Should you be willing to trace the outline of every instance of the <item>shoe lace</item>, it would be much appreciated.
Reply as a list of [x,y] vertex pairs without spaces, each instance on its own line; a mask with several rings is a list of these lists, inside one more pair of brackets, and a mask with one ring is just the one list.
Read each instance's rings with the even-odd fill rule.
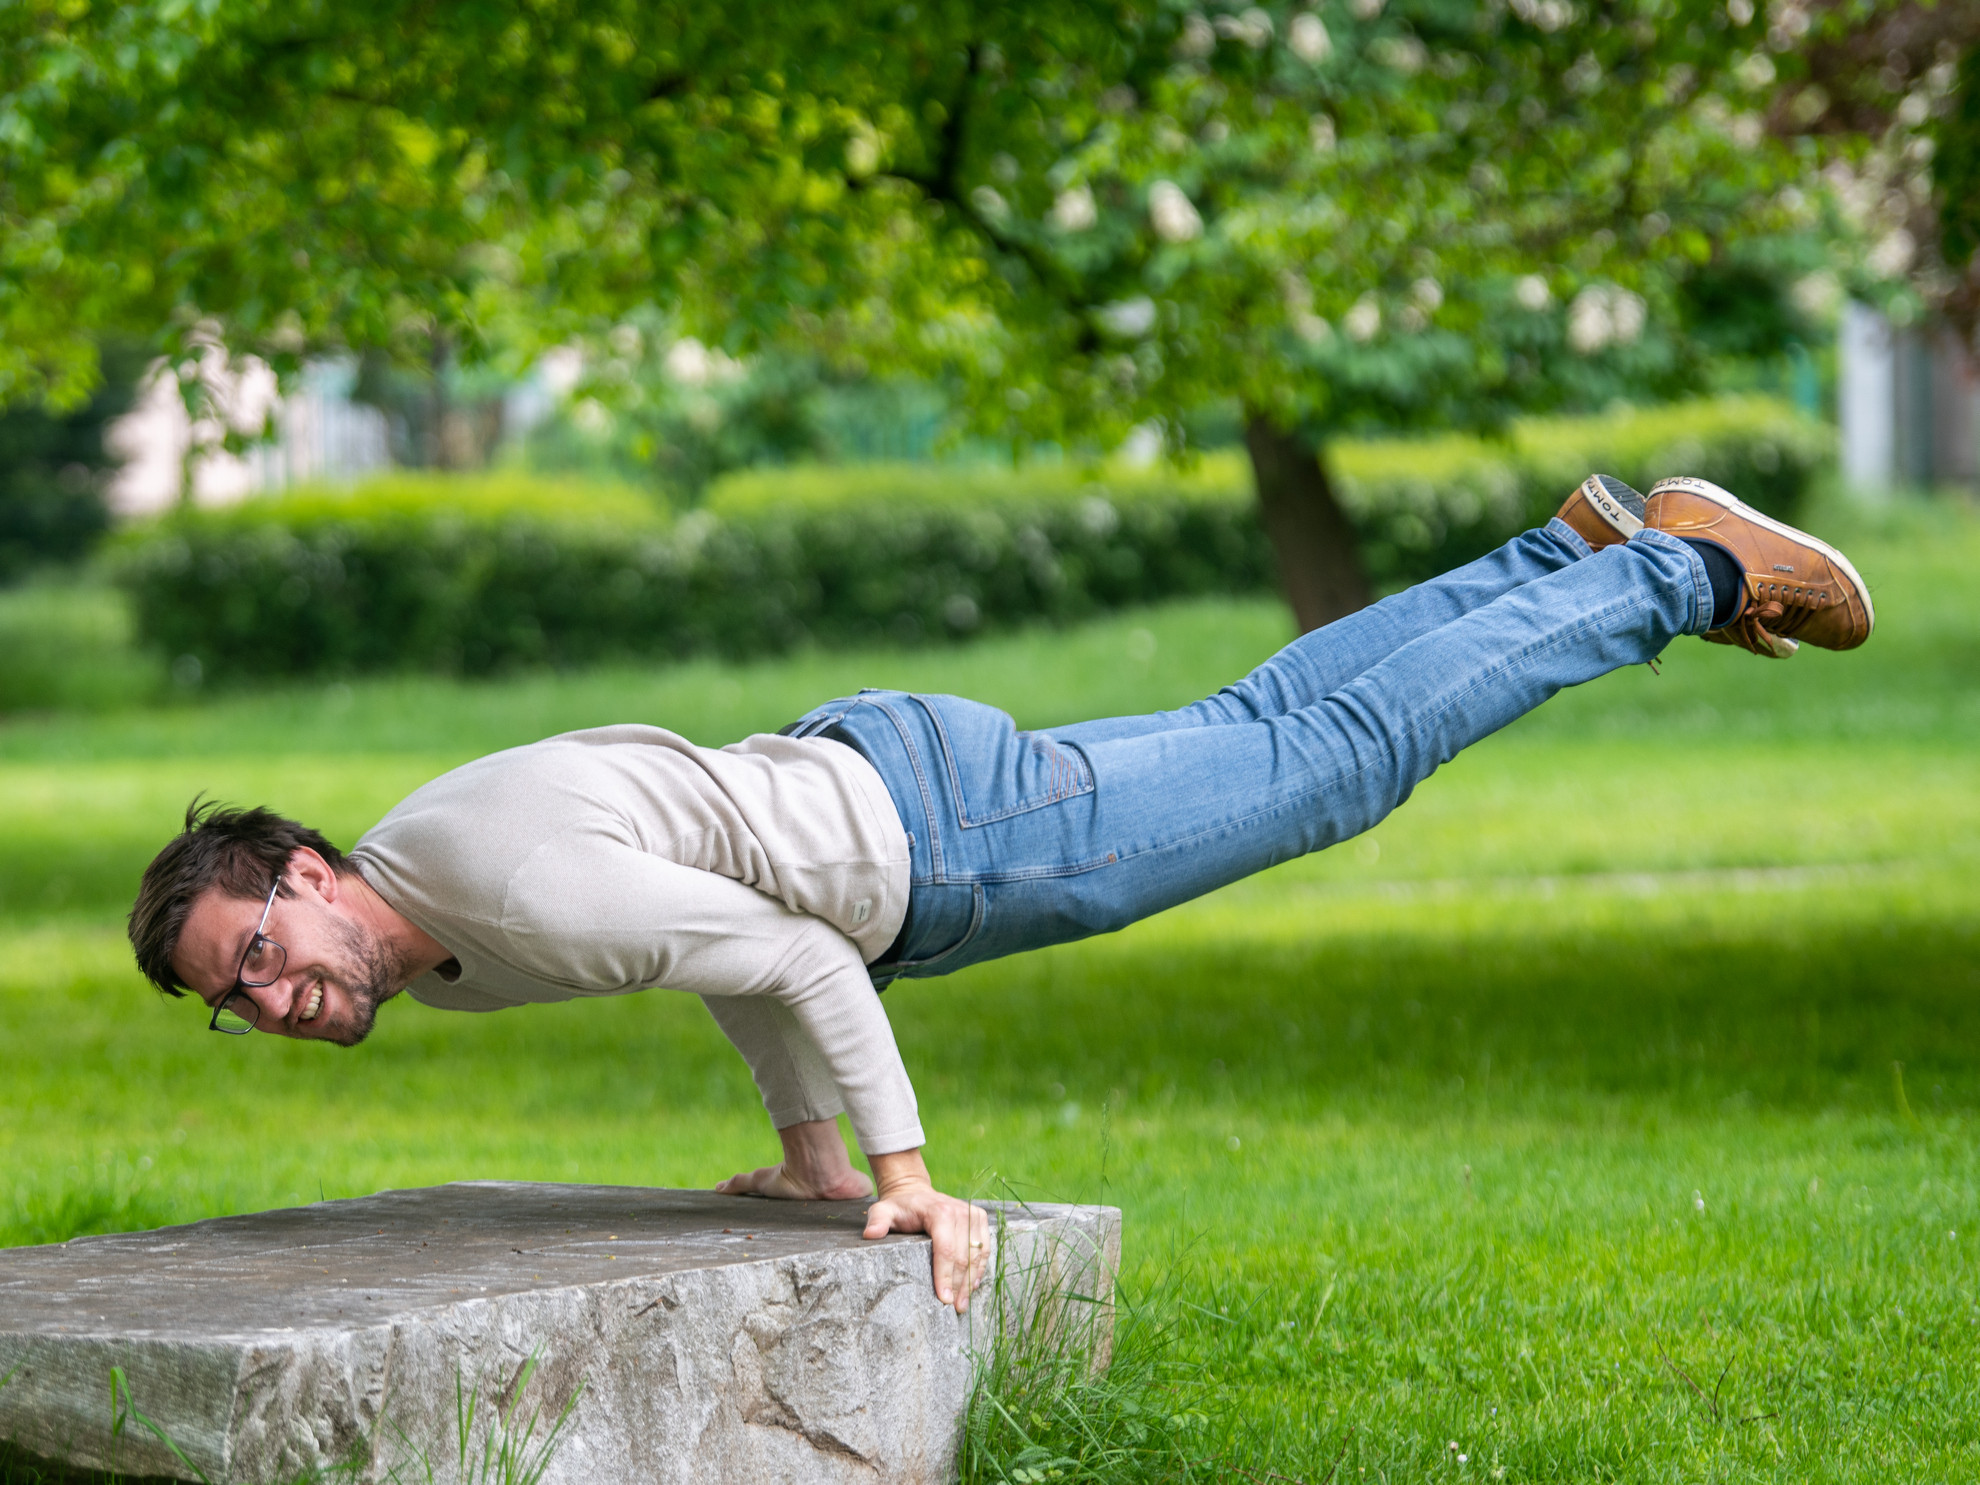
[[1708,636],[1726,643],[1734,643],[1766,658],[1784,658],[1776,637],[1786,639],[1788,627],[1799,627],[1799,622],[1783,622],[1787,612],[1781,603],[1771,600],[1752,605],[1722,629]]
[[1777,640],[1790,640],[1821,609],[1829,605],[1829,592],[1821,589],[1774,583],[1761,583],[1743,613],[1721,632],[1727,640],[1762,656],[1784,658]]

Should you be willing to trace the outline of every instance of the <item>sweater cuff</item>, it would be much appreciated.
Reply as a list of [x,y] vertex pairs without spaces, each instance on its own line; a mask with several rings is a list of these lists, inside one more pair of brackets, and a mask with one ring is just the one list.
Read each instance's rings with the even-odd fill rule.
[[918,1122],[897,1130],[871,1135],[856,1130],[860,1150],[869,1157],[920,1148],[927,1143],[921,1127]]
[[779,1131],[796,1124],[836,1119],[844,1110],[843,1102],[835,1098],[815,1102],[810,1101],[766,1109],[773,1125]]

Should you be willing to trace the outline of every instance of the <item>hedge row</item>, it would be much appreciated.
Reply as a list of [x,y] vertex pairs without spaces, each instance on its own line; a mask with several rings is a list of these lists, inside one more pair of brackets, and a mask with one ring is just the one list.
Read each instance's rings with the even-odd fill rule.
[[[128,535],[119,563],[144,639],[172,655],[194,655],[209,677],[327,674],[406,668],[475,673],[521,664],[573,665],[613,658],[758,655],[798,645],[928,641],[1031,620],[1068,621],[1107,609],[1183,596],[1264,590],[1272,584],[1273,556],[1255,518],[1247,471],[1236,456],[1217,455],[1186,471],[1113,472],[1097,481],[1072,470],[957,471],[933,465],[762,471],[717,486],[706,508],[674,521],[638,494],[504,476],[467,481],[401,475],[353,491],[268,498],[221,511],[179,512]],[[1335,456],[1338,483],[1379,583],[1411,581],[1472,557],[1548,514],[1591,467],[1638,481],[1678,470],[1706,475],[1786,514],[1827,449],[1821,430],[1772,403],[1752,401],[1521,426],[1501,445],[1462,439],[1344,445]]]
[[483,506],[470,515],[434,495],[433,482],[404,478],[353,497],[259,502],[224,512],[174,515],[133,543],[121,564],[143,638],[173,655],[195,655],[208,676],[340,673],[402,667],[475,672],[524,663],[578,664],[613,658],[758,655],[805,643],[914,642],[1034,619],[1067,621],[1101,610],[1181,595],[1258,589],[1267,583],[1272,557],[1246,503],[1238,499],[1012,500],[981,507],[861,502],[810,510],[772,509],[744,521],[697,512],[669,525],[654,510],[602,520],[578,497],[556,516]]
[[1342,443],[1333,460],[1341,499],[1360,535],[1363,562],[1378,585],[1389,587],[1421,580],[1479,556],[1515,533],[1544,521],[1591,470],[1609,473],[1646,492],[1657,479],[1682,472],[1713,480],[1771,515],[1789,519],[1833,449],[1829,428],[1770,398],[1727,397],[1589,417],[1521,420],[1498,445],[1463,436]]

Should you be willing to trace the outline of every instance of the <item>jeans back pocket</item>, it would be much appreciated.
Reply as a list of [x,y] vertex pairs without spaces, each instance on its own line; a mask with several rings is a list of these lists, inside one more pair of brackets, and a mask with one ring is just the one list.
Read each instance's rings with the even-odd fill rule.
[[965,828],[985,825],[1094,791],[1090,764],[1078,747],[1060,742],[1048,733],[1019,731],[1010,715],[987,705],[952,696],[915,694],[912,698],[928,716],[940,745],[960,824]]

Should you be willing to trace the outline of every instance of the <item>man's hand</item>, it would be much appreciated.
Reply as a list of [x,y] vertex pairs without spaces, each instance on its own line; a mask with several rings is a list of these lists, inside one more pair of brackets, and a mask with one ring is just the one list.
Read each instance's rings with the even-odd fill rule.
[[879,1181],[879,1199],[869,1209],[864,1238],[877,1239],[891,1232],[925,1233],[932,1238],[932,1270],[936,1297],[960,1314],[967,1311],[971,1294],[984,1278],[988,1259],[988,1220],[983,1210],[934,1189],[919,1149],[872,1156],[869,1161]]
[[819,1120],[790,1125],[779,1131],[785,1158],[776,1165],[734,1175],[714,1188],[720,1194],[755,1195],[788,1200],[851,1200],[873,1195],[872,1181],[852,1166],[835,1120]]

